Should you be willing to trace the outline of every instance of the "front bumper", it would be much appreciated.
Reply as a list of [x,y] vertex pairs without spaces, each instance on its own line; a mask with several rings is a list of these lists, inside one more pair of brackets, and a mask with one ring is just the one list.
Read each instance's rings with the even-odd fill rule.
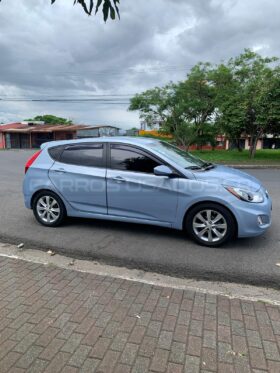
[[238,237],[251,237],[258,236],[262,234],[270,227],[272,222],[271,218],[272,202],[269,196],[264,193],[265,197],[264,202],[260,203],[250,203],[242,201],[237,200],[234,204],[234,212],[237,220],[238,226]]

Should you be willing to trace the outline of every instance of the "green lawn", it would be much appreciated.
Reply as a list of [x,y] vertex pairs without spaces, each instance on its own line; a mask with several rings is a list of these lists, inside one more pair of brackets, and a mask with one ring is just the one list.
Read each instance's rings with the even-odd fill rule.
[[246,149],[241,152],[235,150],[231,150],[197,151],[192,151],[191,153],[196,156],[204,160],[216,163],[239,164],[271,164],[276,165],[274,164],[280,165],[280,149],[276,149],[274,150],[258,150],[254,159],[249,159],[249,153]]

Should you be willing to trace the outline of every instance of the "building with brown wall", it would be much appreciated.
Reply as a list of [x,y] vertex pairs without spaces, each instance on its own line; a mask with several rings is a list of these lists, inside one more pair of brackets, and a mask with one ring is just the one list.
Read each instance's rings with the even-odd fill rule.
[[0,148],[13,149],[19,149],[38,148],[45,142],[59,140],[65,140],[74,139],[78,137],[99,137],[105,134],[110,135],[116,135],[118,131],[118,127],[108,126],[96,126],[68,124],[47,125],[42,122],[22,122],[20,123],[12,123],[0,126]]

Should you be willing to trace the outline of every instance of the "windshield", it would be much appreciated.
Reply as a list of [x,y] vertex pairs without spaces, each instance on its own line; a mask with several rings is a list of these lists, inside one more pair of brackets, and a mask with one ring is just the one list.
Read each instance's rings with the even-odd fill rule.
[[197,169],[202,168],[208,165],[209,164],[195,157],[189,153],[180,149],[166,142],[160,141],[161,142],[154,143],[150,146],[154,149],[153,150],[160,154],[164,155],[167,158],[174,162],[179,166],[188,169]]

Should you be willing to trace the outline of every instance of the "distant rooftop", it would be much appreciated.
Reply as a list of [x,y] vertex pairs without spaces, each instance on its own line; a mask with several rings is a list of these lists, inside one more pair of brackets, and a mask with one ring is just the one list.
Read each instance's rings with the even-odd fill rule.
[[99,125],[95,126],[91,125],[87,125],[65,124],[44,124],[44,122],[34,121],[24,121],[22,122],[18,122],[6,124],[0,126],[0,132],[4,133],[8,132],[11,133],[15,133],[48,132],[71,131],[86,130],[102,128],[114,128],[118,129],[117,127],[105,125]]

